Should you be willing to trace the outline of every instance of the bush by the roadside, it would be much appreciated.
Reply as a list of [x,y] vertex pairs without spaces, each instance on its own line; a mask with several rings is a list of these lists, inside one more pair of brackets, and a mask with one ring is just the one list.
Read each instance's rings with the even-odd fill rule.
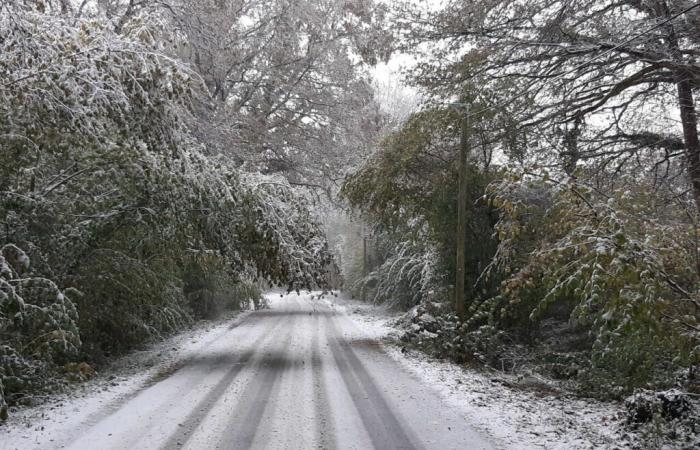
[[472,330],[456,316],[449,305],[442,303],[430,302],[413,308],[406,314],[402,324],[405,330],[400,339],[438,358],[447,358],[459,363],[466,363],[487,364],[505,370],[511,370],[518,360],[514,355],[518,349],[508,348],[505,344],[506,334],[487,324]]
[[30,271],[30,261],[26,253],[16,246],[9,244],[0,248],[0,343],[0,418],[7,418],[7,405],[21,402],[31,393],[39,393],[56,386],[51,377],[58,366],[78,357],[81,345],[77,323],[78,317],[74,302],[50,280],[32,275]]
[[645,443],[645,448],[662,448],[667,441],[672,441],[684,449],[698,448],[700,444],[700,402],[691,395],[676,389],[672,389],[664,391],[655,391],[640,389],[625,399],[625,407],[627,411],[627,425],[638,432],[642,436]]

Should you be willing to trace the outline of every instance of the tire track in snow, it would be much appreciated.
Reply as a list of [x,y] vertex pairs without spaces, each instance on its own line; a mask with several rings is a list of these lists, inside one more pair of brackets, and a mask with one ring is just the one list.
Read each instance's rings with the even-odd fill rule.
[[327,450],[333,450],[336,448],[335,433],[330,406],[327,395],[326,386],[323,376],[323,362],[321,357],[320,344],[320,334],[321,316],[327,321],[330,314],[319,314],[318,312],[314,314],[314,332],[312,344],[312,372],[314,391],[314,404],[316,415],[317,439],[318,447]]
[[[167,380],[188,367],[196,357],[188,356],[180,360],[167,364],[149,376],[134,390],[118,397],[102,406],[86,420],[82,422],[72,436],[52,441],[57,448],[71,448],[84,435],[112,416],[129,407],[130,403],[146,391],[162,382]],[[243,316],[235,317],[227,328],[211,336],[197,347],[199,352],[208,348],[218,339],[227,335],[232,330],[243,326],[250,321],[251,313]],[[192,383],[181,391],[181,395],[186,395],[197,387],[197,383]],[[148,426],[142,430],[132,432],[132,439],[136,439],[148,431]],[[157,409],[156,414],[166,409],[169,405],[162,405]]]
[[226,374],[197,404],[189,415],[183,420],[181,429],[176,433],[169,437],[167,441],[161,446],[161,450],[168,450],[182,446],[185,446],[196,429],[221,398],[224,393],[235,380],[238,375],[245,367],[259,349],[259,346],[274,337],[274,332],[284,324],[284,320],[280,316],[272,326],[251,344],[249,349],[234,362],[231,368]]
[[286,324],[286,331],[283,336],[278,337],[274,336],[282,345],[271,351],[263,349],[264,354],[257,364],[257,372],[263,372],[254,377],[240,396],[240,400],[234,405],[236,412],[244,415],[241,421],[236,421],[236,415],[232,415],[227,429],[232,430],[228,435],[223,437],[218,448],[241,449],[252,449],[254,441],[265,410],[270,400],[274,395],[275,388],[278,382],[291,365],[289,348],[290,340],[295,329],[295,323],[299,314],[296,310],[290,314],[279,313],[281,323]]
[[[93,427],[84,418],[51,428],[31,442],[33,436],[16,433],[10,438],[17,448],[56,449],[70,442],[77,449],[175,449],[182,445],[194,449],[224,449],[267,448],[274,450],[323,448],[328,449],[451,449],[494,448],[467,425],[462,411],[449,406],[434,392],[404,370],[379,349],[380,344],[343,312],[344,306],[336,313],[332,304],[319,307],[309,295],[288,297],[271,304],[272,309],[250,314],[236,332],[221,331],[228,323],[205,334],[196,346],[187,345],[187,354],[153,377],[154,370],[146,371],[139,381],[154,379],[154,385]],[[93,405],[103,397],[97,395],[92,399]],[[96,404],[90,411],[102,411]],[[62,414],[71,414],[68,406]]]
[[396,449],[407,450],[418,450],[423,448],[416,439],[411,437],[407,431],[400,424],[396,416],[362,363],[356,355],[348,342],[339,340],[341,335],[333,318],[329,318],[329,322],[332,336],[329,337],[329,344],[339,370],[342,377],[375,449],[382,450]]

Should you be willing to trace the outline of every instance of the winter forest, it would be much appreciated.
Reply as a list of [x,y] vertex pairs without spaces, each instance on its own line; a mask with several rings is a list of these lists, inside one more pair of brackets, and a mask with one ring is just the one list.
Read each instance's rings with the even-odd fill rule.
[[480,371],[545,378],[567,395],[628,404],[630,430],[645,426],[684,449],[700,442],[700,145],[697,102],[700,95],[700,1],[681,0],[0,0],[0,421],[50,395],[86,381],[118,357],[231,311],[266,308],[264,291],[337,293],[400,313],[398,346]]

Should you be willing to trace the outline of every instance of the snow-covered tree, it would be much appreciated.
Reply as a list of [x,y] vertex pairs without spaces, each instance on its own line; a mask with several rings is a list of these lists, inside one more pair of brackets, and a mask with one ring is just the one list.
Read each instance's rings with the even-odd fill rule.
[[197,139],[208,144],[208,151],[233,156],[246,170],[284,174],[292,184],[330,188],[344,177],[344,169],[368,153],[382,124],[382,117],[374,100],[368,76],[362,65],[388,57],[390,41],[382,30],[385,7],[371,2],[284,0],[242,0],[230,2],[181,0],[172,4],[164,14],[174,24],[172,53],[190,63],[206,84],[205,99],[198,109]]
[[[168,53],[161,15],[141,9],[115,28],[114,22],[101,19],[99,7],[90,14],[53,8],[50,2],[14,2],[0,6],[0,201],[0,242],[5,250],[32,258],[31,271],[18,278],[18,268],[4,270],[0,308],[1,330],[26,343],[20,348],[2,348],[4,393],[29,392],[36,386],[15,383],[41,364],[54,368],[66,361],[87,358],[94,361],[184,326],[195,316],[208,315],[212,299],[233,306],[254,298],[256,279],[296,289],[322,286],[332,261],[325,238],[306,201],[285,179],[241,172],[240,162],[222,152],[211,152],[198,133],[197,109],[206,85],[201,76]],[[231,295],[241,295],[237,302],[227,300]]]

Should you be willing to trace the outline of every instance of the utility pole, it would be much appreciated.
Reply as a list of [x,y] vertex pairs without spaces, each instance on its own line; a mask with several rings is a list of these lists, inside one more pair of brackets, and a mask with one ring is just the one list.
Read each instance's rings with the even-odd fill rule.
[[470,117],[468,104],[453,104],[453,107],[464,112],[461,122],[461,130],[459,164],[458,209],[457,239],[456,260],[455,306],[455,311],[460,318],[464,317],[466,309],[465,288],[466,237],[466,211],[467,189],[467,162],[469,151],[469,136],[470,132],[469,123]]

